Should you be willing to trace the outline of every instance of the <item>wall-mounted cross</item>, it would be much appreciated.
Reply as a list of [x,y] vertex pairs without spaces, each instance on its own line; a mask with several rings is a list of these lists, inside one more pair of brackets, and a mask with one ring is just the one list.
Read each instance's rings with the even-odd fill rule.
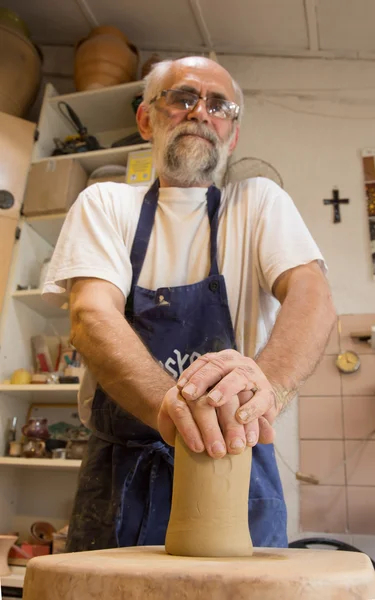
[[336,223],[340,223],[341,221],[340,208],[340,204],[347,204],[349,203],[349,199],[340,199],[339,196],[339,190],[337,189],[333,189],[333,198],[331,199],[324,199],[323,201],[324,205],[333,205],[334,211],[334,218],[333,222]]

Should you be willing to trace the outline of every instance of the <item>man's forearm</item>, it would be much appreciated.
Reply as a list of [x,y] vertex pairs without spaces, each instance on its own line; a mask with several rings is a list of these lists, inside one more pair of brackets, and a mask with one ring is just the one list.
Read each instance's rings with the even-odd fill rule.
[[115,312],[110,315],[104,311],[88,311],[80,314],[79,318],[73,323],[71,341],[74,346],[83,357],[90,371],[110,397],[126,410],[146,424],[157,429],[157,417],[160,405],[166,392],[175,385],[174,379],[168,375],[152,357],[139,338],[119,312]]
[[302,281],[292,286],[283,303],[275,324],[272,334],[267,344],[256,360],[256,361],[275,389],[278,408],[279,411],[295,396],[298,390],[315,369],[324,351],[335,320],[335,313],[328,285],[323,284],[319,278],[311,277],[308,282]]

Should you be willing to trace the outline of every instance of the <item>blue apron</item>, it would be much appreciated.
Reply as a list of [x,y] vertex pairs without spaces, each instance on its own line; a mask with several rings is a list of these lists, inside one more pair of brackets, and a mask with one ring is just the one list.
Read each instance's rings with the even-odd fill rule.
[[[163,545],[170,513],[173,473],[173,448],[166,444],[156,430],[147,426],[117,405],[98,387],[95,394],[92,410],[93,434],[89,440],[88,451],[82,465],[73,513],[70,523],[67,550],[73,551],[142,545]],[[210,240],[210,254],[211,268],[207,278],[195,284],[149,290],[137,285],[146,254],[157,208],[159,184],[157,179],[144,198],[130,258],[133,270],[131,290],[127,302],[125,316],[151,353],[170,372],[177,376],[200,355],[235,347],[235,337],[230,315],[224,278],[219,272],[217,261],[217,239],[220,190],[211,185],[207,193],[207,209],[211,231]],[[286,520],[286,508],[273,445],[258,445],[253,448],[249,503],[249,519],[252,541],[255,546],[287,547]]]

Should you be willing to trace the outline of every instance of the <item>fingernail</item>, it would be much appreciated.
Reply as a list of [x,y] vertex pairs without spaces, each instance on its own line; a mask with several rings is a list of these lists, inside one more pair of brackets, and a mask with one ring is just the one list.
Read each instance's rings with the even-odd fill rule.
[[214,390],[208,394],[208,397],[216,403],[220,401],[222,399],[223,395],[219,390]]
[[244,440],[240,438],[235,438],[235,439],[231,441],[230,446],[233,449],[237,449],[244,448],[245,444]]
[[189,381],[185,378],[180,379],[177,383],[177,385],[179,388],[183,388],[187,383]]
[[241,420],[244,421],[248,420],[249,416],[249,413],[246,411],[243,410],[238,412],[238,415]]
[[211,447],[212,452],[214,455],[225,454],[226,452],[226,448],[223,443],[217,441],[213,443]]
[[205,449],[205,447],[203,443],[199,442],[195,442],[193,446],[193,451],[197,453],[202,453]]
[[257,440],[257,436],[255,432],[250,432],[247,436],[247,440],[249,444],[254,445],[256,444]]
[[184,393],[185,393],[191,396],[195,396],[197,389],[195,385],[191,383],[188,384],[188,385],[183,388]]

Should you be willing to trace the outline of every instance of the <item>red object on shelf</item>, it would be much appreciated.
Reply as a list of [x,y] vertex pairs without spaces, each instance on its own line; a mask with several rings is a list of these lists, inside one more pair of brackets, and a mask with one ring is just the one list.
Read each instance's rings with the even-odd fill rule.
[[25,542],[18,546],[14,545],[10,550],[8,556],[8,564],[12,565],[25,566],[31,558],[39,556],[47,555],[51,554],[51,545],[42,545],[30,544]]

